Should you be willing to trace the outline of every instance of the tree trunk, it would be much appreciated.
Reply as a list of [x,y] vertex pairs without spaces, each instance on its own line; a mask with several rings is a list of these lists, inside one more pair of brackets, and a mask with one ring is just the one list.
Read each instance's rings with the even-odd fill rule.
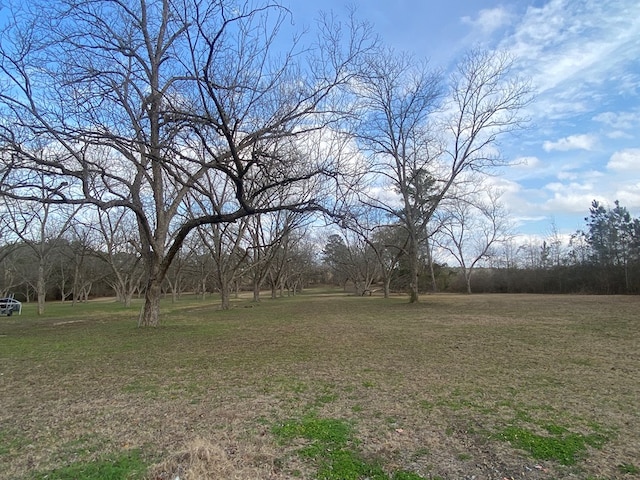
[[230,308],[230,290],[229,285],[227,281],[223,281],[225,282],[222,282],[220,287],[221,301],[221,309],[224,310],[229,310]]
[[432,286],[432,290],[435,294],[438,290],[435,273],[434,268],[434,264],[432,254],[431,245],[428,238],[426,247],[428,258],[429,269]]
[[383,290],[384,298],[389,298],[390,296],[390,287],[391,277],[392,276],[388,275],[384,277],[383,282]]
[[253,301],[256,302],[260,302],[260,283],[258,280],[254,280],[253,285]]
[[419,301],[419,292],[418,281],[419,273],[417,241],[413,234],[410,236],[407,248],[408,252],[409,270],[409,303],[415,303]]
[[37,311],[38,315],[43,315],[45,312],[46,285],[45,279],[45,275],[44,271],[45,269],[43,260],[40,260],[38,267],[37,290],[37,303],[38,307]]
[[156,275],[151,275],[147,284],[147,287],[145,291],[145,301],[143,311],[139,323],[139,327],[155,327],[159,325],[160,311],[160,302],[162,293],[161,284]]

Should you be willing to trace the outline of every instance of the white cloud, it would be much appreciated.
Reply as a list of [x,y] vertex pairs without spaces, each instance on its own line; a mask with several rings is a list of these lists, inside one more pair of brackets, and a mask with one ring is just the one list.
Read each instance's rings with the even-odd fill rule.
[[543,149],[548,152],[556,150],[558,151],[581,150],[591,151],[595,145],[596,141],[595,136],[588,134],[581,134],[579,135],[572,135],[558,140],[554,142],[550,141],[545,141],[543,144]]
[[[536,115],[546,119],[565,118],[575,113],[591,111],[600,103],[598,95],[619,94],[612,88],[629,91],[637,90],[639,78],[638,72],[629,72],[629,67],[635,64],[640,43],[640,3],[636,0],[604,1],[598,0],[550,0],[540,7],[530,6],[517,25],[513,34],[504,38],[499,46],[513,54],[517,60],[522,75],[530,79],[538,94],[538,101],[530,108]],[[609,84],[609,92],[599,92],[598,87]]]
[[635,138],[633,134],[640,125],[640,111],[620,112],[616,112],[606,111],[608,112],[603,112],[593,117],[592,120],[611,128],[611,131],[604,132],[608,139],[630,139]]
[[557,175],[557,179],[560,180],[576,180],[578,177],[578,173],[574,171],[560,171]]
[[614,130],[614,131],[609,132],[606,134],[607,138],[614,140],[619,139],[632,139],[634,138],[632,134],[622,131],[618,130]]
[[504,7],[500,6],[489,9],[483,9],[479,11],[477,18],[474,19],[469,16],[465,16],[461,18],[462,23],[469,25],[474,29],[485,35],[489,35],[501,28],[511,23],[513,17],[511,13],[507,11]]
[[548,184],[543,187],[546,189],[555,192],[566,192],[589,191],[593,190],[593,184],[589,183],[572,182],[569,184],[558,182],[554,182]]
[[627,185],[622,188],[617,189],[613,198],[620,200],[621,205],[627,207],[633,215],[637,217],[640,212],[640,182],[636,183]]
[[609,111],[607,112],[603,112],[593,117],[593,121],[599,122],[618,130],[628,130],[636,128],[640,122],[640,112],[613,112]]
[[549,212],[561,212],[577,214],[581,214],[587,212],[590,205],[594,197],[593,193],[584,193],[566,190],[563,192],[556,192],[552,198],[545,202],[543,209]]
[[618,172],[640,172],[640,148],[632,148],[623,150],[614,153],[607,164],[607,169]]

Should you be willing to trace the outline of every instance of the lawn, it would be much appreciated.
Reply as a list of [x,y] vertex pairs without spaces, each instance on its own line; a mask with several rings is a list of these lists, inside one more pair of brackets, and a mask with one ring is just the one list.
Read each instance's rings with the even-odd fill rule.
[[640,296],[431,295],[410,306],[404,298],[357,297],[335,292],[309,290],[300,296],[254,302],[238,298],[230,311],[219,311],[216,298],[163,303],[162,325],[155,329],[136,329],[140,303],[128,309],[108,300],[78,305],[49,303],[46,316],[36,317],[34,305],[25,305],[22,316],[0,317],[0,478],[13,479],[232,479],[288,479],[292,478],[408,480],[427,479],[640,479]]

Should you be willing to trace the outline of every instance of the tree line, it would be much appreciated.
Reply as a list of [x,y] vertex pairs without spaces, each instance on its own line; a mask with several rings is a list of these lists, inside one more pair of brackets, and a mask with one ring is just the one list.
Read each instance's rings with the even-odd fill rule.
[[[31,220],[28,231],[21,224],[5,225],[5,232],[12,232],[16,241],[3,245],[0,254],[3,276],[0,280],[0,296],[14,294],[21,300],[38,302],[38,313],[44,313],[45,301],[54,299],[76,303],[98,296],[113,296],[125,306],[130,306],[133,299],[144,295],[146,270],[141,253],[141,244],[136,232],[133,219],[124,209],[116,216],[95,210],[96,218],[76,218],[61,223],[59,216],[49,217],[42,212]],[[268,287],[272,299],[283,295],[294,295],[310,284],[327,283],[321,268],[318,264],[315,246],[308,236],[308,219],[285,211],[266,216],[247,217],[237,223],[200,226],[189,236],[167,272],[161,290],[162,296],[170,296],[175,301],[186,292],[204,297],[213,292],[220,293],[220,308],[229,309],[231,297],[245,290],[253,291],[253,301],[260,301],[261,290]]]
[[[273,240],[260,237],[281,216],[302,224],[310,218],[372,235],[379,227],[400,228],[402,241],[392,256],[406,261],[409,301],[418,302],[421,249],[432,237],[434,221],[445,227],[468,217],[469,209],[493,208],[482,187],[484,174],[505,163],[496,147],[498,139],[523,125],[522,111],[531,100],[530,84],[513,72],[513,59],[504,53],[472,50],[457,59],[451,72],[443,72],[424,61],[384,46],[370,25],[359,21],[354,11],[345,22],[323,13],[309,36],[291,31],[291,13],[277,1],[239,2],[231,0],[36,0],[11,4],[0,33],[0,197],[4,204],[3,221],[13,227],[4,238],[5,248],[27,248],[38,261],[35,291],[44,300],[48,253],[59,241],[29,243],[25,238],[45,239],[52,216],[67,233],[73,218],[97,231],[126,232],[115,249],[105,241],[91,250],[113,256],[129,248],[142,272],[111,281],[114,288],[134,282],[145,299],[140,325],[158,325],[160,299],[196,237],[218,264],[254,262],[251,271],[258,276],[261,248]],[[229,277],[241,270],[228,266],[215,273],[224,297]],[[460,238],[461,232],[452,227],[451,234]]]
[[[567,239],[563,238],[553,224],[547,237],[541,240],[520,241],[510,232],[507,212],[483,207],[471,215],[467,205],[456,203],[456,210],[467,209],[467,215],[443,223],[433,222],[430,227],[432,233],[420,243],[420,291],[507,293],[575,293],[598,294],[640,294],[640,219],[634,217],[617,200],[611,208],[594,199],[585,220],[585,227],[575,232]],[[334,283],[352,289],[360,295],[377,289],[385,293],[405,291],[410,271],[403,253],[402,227],[385,227],[367,238],[348,228],[330,236],[322,253]]]
[[[379,225],[366,235],[345,226],[323,236],[313,233],[312,218],[286,212],[278,212],[268,216],[248,217],[237,223],[202,225],[189,237],[166,275],[161,292],[175,301],[186,293],[204,297],[218,291],[222,310],[230,308],[232,298],[243,291],[250,291],[254,301],[260,301],[262,292],[267,289],[270,298],[296,294],[311,285],[336,285],[356,295],[379,293],[386,296],[407,291],[411,270],[404,249],[406,238],[402,226]],[[640,219],[633,217],[617,200],[611,209],[594,199],[585,222],[585,228],[577,231],[565,243],[554,226],[546,239],[519,244],[508,232],[475,228],[473,248],[467,249],[458,236],[450,236],[455,224],[449,221],[442,231],[435,230],[428,242],[420,242],[419,275],[419,292],[568,293],[617,294],[640,294]],[[132,218],[123,210],[116,216],[95,210],[96,217],[64,219],[60,212],[54,216],[50,205],[40,205],[41,211],[30,209],[30,230],[25,230],[18,211],[3,220],[3,233],[12,232],[16,242],[5,243],[0,251],[0,297],[15,293],[21,300],[38,302],[38,312],[43,313],[46,298],[78,303],[97,296],[113,296],[125,306],[144,294],[146,272]],[[448,263],[441,260],[442,255],[447,255]],[[460,258],[450,255],[458,250]],[[13,224],[5,223],[13,217]]]

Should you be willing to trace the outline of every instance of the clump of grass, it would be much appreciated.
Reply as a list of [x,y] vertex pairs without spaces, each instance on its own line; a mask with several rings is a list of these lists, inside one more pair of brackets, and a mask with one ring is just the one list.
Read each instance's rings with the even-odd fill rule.
[[574,465],[584,453],[588,446],[600,448],[607,439],[605,435],[598,433],[587,435],[570,432],[566,427],[555,425],[545,425],[544,429],[548,432],[548,435],[539,434],[521,426],[511,425],[502,430],[496,437],[509,442],[515,447],[529,452],[535,459],[556,461],[564,466]]
[[[353,436],[352,426],[343,420],[318,418],[314,415],[310,415],[299,421],[291,420],[274,426],[272,430],[274,434],[283,440],[292,440],[296,438],[303,438],[312,442],[298,451],[299,456],[312,460],[318,465],[317,478],[321,480],[356,480],[364,478],[372,480],[390,480],[388,476],[378,462],[365,461],[354,449],[358,442]],[[424,478],[412,472],[398,471],[393,474],[391,480],[420,480]]]
[[147,468],[146,464],[138,450],[133,450],[121,454],[94,461],[76,463],[47,472],[38,473],[33,476],[34,480],[70,480],[74,479],[93,480],[121,480],[142,478]]
[[306,417],[300,421],[291,420],[275,426],[273,429],[274,434],[280,438],[288,440],[299,437],[321,444],[340,446],[345,446],[351,438],[351,426],[342,420],[330,419],[321,419],[312,415]]
[[636,466],[633,464],[627,463],[625,463],[618,466],[618,470],[622,473],[627,474],[636,475],[640,474],[640,468]]
[[18,433],[14,431],[6,430],[0,430],[0,456],[12,453],[19,450],[24,446],[29,444],[31,442],[29,440]]

